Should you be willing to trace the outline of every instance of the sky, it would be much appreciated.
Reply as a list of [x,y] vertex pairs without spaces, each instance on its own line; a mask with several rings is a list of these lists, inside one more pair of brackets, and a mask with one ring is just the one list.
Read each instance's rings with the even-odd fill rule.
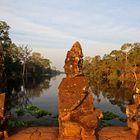
[[28,45],[28,47],[33,49],[34,52],[39,52],[45,57],[50,59],[52,63],[50,64],[60,70],[63,70],[64,61],[66,56],[67,51],[70,49],[74,42],[79,41],[82,47],[84,56],[89,56],[93,57],[96,55],[102,55],[107,54],[116,49],[120,49],[121,45],[125,43],[130,42],[128,43],[140,42],[140,0],[0,0],[0,21],[6,21],[10,27],[10,36],[13,42],[19,45]]

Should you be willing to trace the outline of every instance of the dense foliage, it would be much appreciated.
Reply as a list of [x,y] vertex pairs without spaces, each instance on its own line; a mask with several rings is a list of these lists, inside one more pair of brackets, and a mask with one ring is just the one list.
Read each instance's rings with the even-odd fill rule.
[[120,50],[113,50],[110,54],[106,54],[101,58],[102,57],[98,55],[92,58],[90,57],[86,57],[84,63],[84,72],[87,75],[96,82],[107,81],[111,82],[115,80],[119,80],[123,82],[126,81],[128,82],[129,81],[135,82],[139,80],[140,68],[140,43],[135,43],[133,44],[127,43],[123,45],[122,45]]
[[[16,44],[12,42],[9,36],[9,32],[10,26],[4,21],[0,21],[0,43],[2,44],[3,48],[5,70],[7,77],[28,77],[46,75],[53,73],[54,75],[54,70],[52,69],[51,68],[50,63],[51,63],[49,59],[44,58],[40,53],[36,52],[32,52],[32,49],[29,48],[28,45],[21,45],[17,46]],[[55,69],[55,72],[59,72],[57,71]]]

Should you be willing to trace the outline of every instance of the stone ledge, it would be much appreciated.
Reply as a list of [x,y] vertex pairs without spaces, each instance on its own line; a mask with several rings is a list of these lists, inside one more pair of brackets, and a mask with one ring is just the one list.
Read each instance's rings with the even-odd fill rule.
[[136,135],[135,135],[131,133],[131,129],[130,129],[127,127],[105,127],[103,128],[98,132],[99,140],[137,140],[137,139]]
[[58,138],[58,128],[56,127],[31,127],[24,129],[18,132],[12,136],[6,139],[7,140],[57,140]]

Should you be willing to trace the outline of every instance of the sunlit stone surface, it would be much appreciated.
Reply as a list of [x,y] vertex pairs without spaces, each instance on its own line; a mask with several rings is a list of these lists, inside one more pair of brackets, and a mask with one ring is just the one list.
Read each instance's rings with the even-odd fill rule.
[[128,127],[130,127],[132,131],[132,133],[138,136],[140,140],[140,95],[139,88],[136,88],[136,94],[133,95],[134,103],[134,104],[128,106],[127,109],[126,114],[127,112],[128,119],[127,124],[128,122]]
[[41,127],[29,127],[31,128],[26,128],[18,132],[14,135],[8,138],[8,140],[57,140],[58,138],[58,128],[55,128],[51,127],[53,128]]
[[67,56],[65,60],[65,64],[64,66],[65,72],[67,77],[72,77],[82,74],[82,69],[83,59],[83,55],[80,43],[79,42],[75,42],[77,43],[74,43],[71,49],[69,49],[71,50],[67,52]]
[[93,108],[93,98],[90,94],[88,90],[89,88],[89,82],[87,78],[83,75],[82,74],[82,65],[83,61],[82,57],[83,57],[81,46],[77,41],[68,52],[67,57],[65,61],[65,66],[64,66],[66,74],[66,78],[63,79],[59,87],[59,101],[58,99],[59,105],[59,134],[59,139],[73,139],[92,140],[96,139],[95,134],[95,129],[97,128],[99,119],[102,115],[102,114],[101,110]]
[[138,140],[136,135],[132,134],[130,129],[127,127],[103,127],[105,128],[101,129],[101,132],[100,130],[98,134],[99,136],[99,140]]

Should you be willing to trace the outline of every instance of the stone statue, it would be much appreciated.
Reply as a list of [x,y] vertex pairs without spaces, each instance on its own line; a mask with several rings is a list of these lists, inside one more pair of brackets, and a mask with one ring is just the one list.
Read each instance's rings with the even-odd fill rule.
[[[133,96],[134,103],[130,105],[129,104],[126,110],[127,118],[128,116],[127,123],[129,128],[131,128],[132,133],[136,135],[137,135],[138,139],[140,139],[140,90],[137,86],[136,91],[136,92]],[[140,83],[139,86],[140,88]]]
[[75,43],[74,44],[70,50],[70,51],[67,52],[67,56],[65,60],[65,64],[64,66],[65,72],[67,77],[73,77],[79,75],[83,74],[82,73],[83,56],[83,55],[80,43],[78,41]]
[[84,139],[91,140],[89,139],[95,140],[95,129],[97,128],[98,122],[100,118],[102,115],[102,113],[100,109],[95,109],[93,105],[93,98],[89,91],[89,81],[87,77],[83,75],[82,70],[83,59],[83,55],[80,43],[76,42],[68,52],[66,57],[64,69],[65,69],[66,77],[62,81],[59,87],[58,107],[59,113],[59,139],[62,140],[69,140],[67,139],[76,140]]

